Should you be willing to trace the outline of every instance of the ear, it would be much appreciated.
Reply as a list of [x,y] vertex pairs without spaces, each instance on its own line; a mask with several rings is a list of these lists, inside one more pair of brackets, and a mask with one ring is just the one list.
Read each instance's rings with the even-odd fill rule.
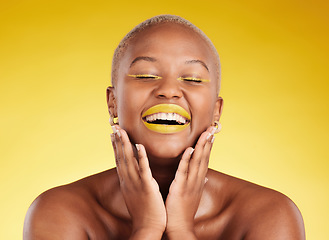
[[222,97],[218,97],[216,102],[215,105],[213,117],[213,122],[215,121],[219,121],[220,118],[222,113],[223,105],[223,101]]
[[115,95],[115,91],[114,87],[111,87],[111,86],[107,88],[106,93],[108,109],[110,116],[115,117],[113,118],[117,117],[117,107]]

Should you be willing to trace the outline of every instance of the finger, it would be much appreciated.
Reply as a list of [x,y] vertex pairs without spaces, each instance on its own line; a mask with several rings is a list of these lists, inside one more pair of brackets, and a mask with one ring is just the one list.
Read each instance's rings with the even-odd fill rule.
[[212,137],[208,139],[205,145],[202,156],[201,158],[202,158],[200,165],[198,174],[198,178],[204,179],[207,173],[209,164],[210,155],[213,144],[214,138],[215,138],[213,135]]
[[200,170],[201,167],[204,173],[205,170],[205,166],[208,166],[210,151],[212,143],[211,142],[214,132],[215,127],[210,127],[203,133],[202,133],[195,147],[195,150],[192,156],[192,158],[190,162],[188,179],[189,178],[192,180],[196,178],[199,174]]
[[189,167],[189,163],[191,158],[192,153],[193,155],[194,150],[192,147],[188,147],[183,154],[177,170],[176,173],[175,177],[175,181],[181,182],[186,180],[188,176]]
[[203,151],[206,143],[207,142],[206,138],[208,134],[208,132],[204,132],[200,137],[195,147],[195,150],[190,161],[189,167],[189,171],[188,178],[193,178],[198,175],[200,165],[202,160]]
[[116,150],[115,137],[115,133],[113,133],[109,136],[111,136],[111,141],[114,153],[116,163],[117,167],[120,163],[116,160],[118,160],[116,156],[117,148]]
[[127,183],[127,181],[129,178],[129,177],[126,160],[124,153],[123,146],[121,139],[121,134],[119,130],[119,126],[116,126],[116,130],[114,136],[114,143],[116,151],[115,154],[116,159],[117,167],[120,173],[121,180],[125,180]]
[[133,152],[132,145],[126,132],[122,129],[118,129],[118,133],[119,132],[121,137],[120,137],[122,145],[122,148],[126,166],[127,172],[129,177],[134,181],[138,181],[140,178],[138,170],[139,169],[138,164]]
[[[204,165],[208,166],[209,160],[210,155],[214,140],[215,140],[214,131],[211,130],[210,135],[208,135],[206,139],[207,139],[207,140],[204,147],[202,157],[203,158],[205,159],[201,161],[201,165],[202,165],[206,164]],[[213,128],[213,130],[216,130],[216,128]]]
[[114,153],[115,158],[116,166],[117,173],[120,180],[120,183],[122,179],[121,166],[121,161],[119,157],[118,158],[118,154],[116,142],[116,138],[115,133],[112,133],[111,136],[111,140]]
[[149,166],[149,162],[147,156],[145,148],[142,144],[136,144],[137,151],[138,155],[139,163],[139,170],[141,178],[143,182],[147,182],[153,179],[152,174]]
[[[207,141],[204,147],[203,153],[201,158],[202,158],[199,169],[199,171],[196,177],[195,181],[197,182],[193,183],[197,186],[203,187],[208,180],[209,179],[205,176],[207,175],[209,162],[210,156],[211,151],[215,137],[213,134],[211,137],[207,139]],[[212,132],[210,133],[212,134]]]

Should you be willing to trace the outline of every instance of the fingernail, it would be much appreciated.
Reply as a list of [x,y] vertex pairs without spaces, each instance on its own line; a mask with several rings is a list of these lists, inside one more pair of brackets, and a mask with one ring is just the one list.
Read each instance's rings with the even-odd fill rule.
[[208,133],[208,135],[206,139],[207,140],[209,140],[210,137],[214,135],[210,133]]
[[223,125],[219,124],[218,129],[217,131],[220,132],[222,128],[222,126]]
[[209,140],[210,137],[213,136],[216,131],[216,127],[213,127],[211,131],[208,135],[206,139],[207,140]]
[[216,130],[216,129],[217,128],[213,127],[208,135],[206,139],[208,140],[209,138],[215,134]]
[[139,144],[135,144],[137,151],[141,151],[140,150]]
[[116,131],[118,132],[116,132],[119,138],[120,136],[121,138],[121,134],[119,130]]
[[115,126],[111,126],[113,131],[113,133],[117,133],[118,130],[117,130]]
[[214,142],[215,138],[215,136],[213,136],[211,142],[212,144]]
[[207,183],[208,179],[209,178],[205,177],[205,183]]
[[195,149],[193,147],[191,151],[190,150],[190,155],[192,155]]
[[211,135],[215,135],[214,134],[216,131],[216,127],[213,127],[211,131]]

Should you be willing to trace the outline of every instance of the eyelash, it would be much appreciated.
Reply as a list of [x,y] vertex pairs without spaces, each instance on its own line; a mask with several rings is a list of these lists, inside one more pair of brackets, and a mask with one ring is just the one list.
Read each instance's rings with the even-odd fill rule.
[[208,82],[211,80],[198,78],[190,77],[179,77],[178,80],[183,81],[194,82],[199,83],[204,82]]
[[[144,79],[157,80],[162,79],[162,77],[150,74],[144,74],[130,75],[130,74],[127,76],[139,79]],[[204,82],[210,82],[210,80],[206,79],[197,78],[191,77],[180,77],[176,80],[182,81],[191,82],[199,83]]]
[[162,79],[162,77],[154,75],[148,74],[138,74],[136,75],[129,75],[127,76],[133,77],[139,79],[150,79],[155,80]]

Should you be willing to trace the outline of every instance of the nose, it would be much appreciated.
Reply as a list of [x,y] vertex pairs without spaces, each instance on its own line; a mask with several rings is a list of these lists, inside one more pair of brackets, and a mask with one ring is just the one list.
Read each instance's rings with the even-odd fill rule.
[[165,98],[169,99],[174,98],[181,98],[183,95],[180,85],[178,80],[174,78],[164,78],[159,81],[159,84],[155,90],[155,96],[159,98]]

